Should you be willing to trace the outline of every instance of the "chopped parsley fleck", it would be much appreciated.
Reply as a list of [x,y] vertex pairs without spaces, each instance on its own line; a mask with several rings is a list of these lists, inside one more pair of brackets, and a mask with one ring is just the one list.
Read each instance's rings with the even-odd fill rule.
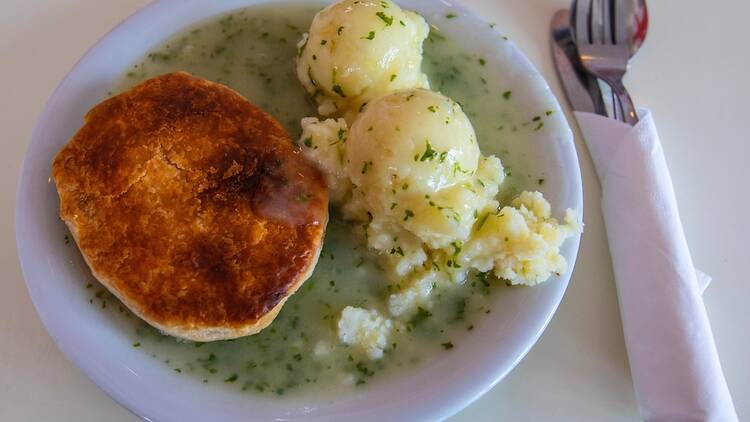
[[467,174],[471,174],[472,172],[468,170],[464,170],[459,163],[455,162],[453,168],[453,174],[455,175],[458,173]]
[[332,88],[333,91],[337,94],[343,98],[346,98],[346,96],[344,92],[342,87],[339,85],[334,85]]
[[464,320],[465,316],[465,313],[467,302],[465,298],[462,298],[456,302],[456,316],[454,317],[454,321],[460,321]]
[[446,15],[446,18],[449,19],[453,19],[457,17],[457,16],[459,16],[454,13],[450,13]]
[[366,376],[372,376],[374,375],[374,371],[370,370],[365,364],[366,363],[359,361],[356,365],[356,369],[361,373]]
[[452,242],[451,245],[454,249],[454,253],[453,256],[456,257],[460,254],[462,250],[462,246],[463,246],[461,242]]
[[535,116],[532,120],[532,122],[537,122],[541,120],[541,117],[539,116]]
[[426,141],[426,149],[418,161],[423,162],[434,159],[439,154],[431,147],[430,140]]
[[312,136],[305,138],[303,142],[306,147],[311,148],[313,147]]
[[397,254],[401,256],[404,256],[404,253],[401,247],[399,246],[400,247],[393,248],[390,250],[390,254],[393,255]]
[[544,122],[539,122],[539,123],[534,129],[534,131],[538,131],[542,129],[544,126]]
[[361,39],[372,40],[375,38],[375,31],[370,31],[367,36],[361,37]]
[[479,58],[479,60],[478,60],[480,64],[480,65],[484,66],[486,64],[486,60],[483,58]]
[[484,287],[490,287],[489,279],[490,275],[490,274],[489,270],[488,272],[482,272],[477,274],[477,279],[481,282]]
[[512,91],[507,91],[502,94],[502,95],[504,99],[508,100],[510,99],[512,95]]
[[430,112],[435,113],[437,110],[437,108],[433,105],[432,105],[427,108]]
[[398,75],[396,74],[392,74],[390,78],[391,83],[392,82],[396,79]]
[[340,35],[341,35],[342,32],[344,28],[344,26],[340,26],[337,30],[337,34]]
[[293,356],[294,360],[299,361],[303,360],[302,359],[302,355],[298,353]]
[[[460,214],[457,212],[451,207],[443,207],[442,206],[438,207],[439,212],[440,211],[447,211],[449,215],[450,218],[457,222],[460,222],[461,218]],[[456,268],[460,268],[460,266],[456,266]]]
[[141,346],[141,343],[139,342],[137,342],[132,345],[135,348],[137,348]]
[[480,217],[477,223],[477,227],[476,229],[477,231],[481,230],[483,226],[486,222],[490,214],[491,213],[486,213]]
[[325,45],[327,44],[327,40],[321,40],[320,45]]
[[406,25],[404,21],[403,20],[399,20],[399,23],[403,26],[405,27]]
[[385,9],[389,8],[389,3],[386,1],[381,1],[381,6]]
[[450,342],[443,343],[441,344],[445,350],[451,350],[449,349],[455,348],[454,347],[453,343],[449,341]]
[[368,161],[364,163],[363,166],[361,173],[362,174],[364,175],[365,174],[370,170],[373,164],[373,162],[372,161]]
[[343,141],[345,140],[345,136],[346,132],[344,129],[339,129],[337,136],[339,141]]
[[229,377],[224,380],[225,383],[231,383],[235,382],[238,378],[238,376],[235,372],[235,374],[233,374]]
[[545,179],[541,178],[543,179],[539,179],[538,182],[538,183],[540,186],[544,184],[545,183]]
[[411,210],[405,210],[405,215],[403,219],[403,221],[406,221],[415,216],[414,212]]
[[200,362],[207,363],[215,362],[217,360],[216,356],[212,353],[210,353],[208,357],[205,359],[198,359]]
[[432,313],[429,311],[421,307],[418,307],[417,312],[412,318],[410,322],[411,326],[415,326],[427,319],[431,317],[432,317]]
[[551,110],[549,110],[544,113],[546,114],[544,115],[549,116],[553,114],[553,111]]
[[370,126],[367,131],[369,132],[373,131],[374,127],[372,126]]
[[391,16],[386,15],[384,12],[380,11],[375,14],[387,25],[385,26],[391,26],[393,23],[394,18]]
[[392,203],[390,207],[390,210],[392,210],[396,208],[397,207],[397,203]]
[[65,244],[69,244],[70,242],[70,237],[66,234],[64,237]]

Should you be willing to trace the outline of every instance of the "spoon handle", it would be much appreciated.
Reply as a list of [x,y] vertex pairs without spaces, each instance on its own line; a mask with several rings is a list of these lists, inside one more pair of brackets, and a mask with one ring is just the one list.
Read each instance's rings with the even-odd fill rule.
[[615,118],[626,123],[631,126],[635,126],[640,120],[637,114],[636,108],[632,99],[629,93],[621,80],[616,80],[612,81],[608,81],[608,83],[612,89],[613,97],[615,97],[614,106],[614,110]]

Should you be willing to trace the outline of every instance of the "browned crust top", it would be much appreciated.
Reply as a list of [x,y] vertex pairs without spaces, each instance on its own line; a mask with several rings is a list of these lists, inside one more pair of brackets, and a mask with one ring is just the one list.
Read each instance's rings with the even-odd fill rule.
[[205,327],[243,327],[257,322],[296,289],[314,266],[327,219],[327,190],[321,174],[296,151],[288,135],[277,121],[228,88],[181,72],[150,79],[132,90],[100,103],[86,115],[84,126],[54,159],[53,174],[61,200],[61,216],[71,230],[94,274],[145,319],[160,325],[194,329]]

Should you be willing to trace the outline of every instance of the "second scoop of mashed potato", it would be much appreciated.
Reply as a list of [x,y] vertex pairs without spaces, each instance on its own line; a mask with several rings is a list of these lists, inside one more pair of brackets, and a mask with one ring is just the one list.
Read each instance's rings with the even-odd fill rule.
[[458,104],[441,94],[421,89],[396,92],[375,100],[360,114],[351,128],[346,147],[346,172],[352,184],[357,187],[353,192],[354,204],[349,210],[362,216],[368,211],[373,217],[375,225],[385,222],[399,224],[431,248],[444,248],[454,242],[467,240],[477,210],[483,208],[495,195],[504,175],[499,159],[482,157],[472,125]]
[[300,42],[297,69],[298,76],[303,85],[319,104],[319,113],[324,116],[345,116],[350,122],[363,104],[389,92],[400,89],[429,86],[427,77],[421,72],[422,45],[429,33],[429,27],[423,18],[415,13],[404,10],[390,1],[344,0],[327,7],[315,16],[309,31]]

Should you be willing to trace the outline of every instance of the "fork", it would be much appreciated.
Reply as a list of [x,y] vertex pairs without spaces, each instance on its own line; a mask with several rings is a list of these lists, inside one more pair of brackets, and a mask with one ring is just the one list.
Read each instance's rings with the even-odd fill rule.
[[631,125],[635,125],[639,121],[633,101],[623,83],[623,78],[628,70],[628,66],[632,53],[627,34],[625,21],[627,12],[623,1],[611,0],[577,0],[574,5],[574,23],[577,44],[582,64],[588,72],[606,83],[612,90],[614,98],[613,107],[615,118]]

